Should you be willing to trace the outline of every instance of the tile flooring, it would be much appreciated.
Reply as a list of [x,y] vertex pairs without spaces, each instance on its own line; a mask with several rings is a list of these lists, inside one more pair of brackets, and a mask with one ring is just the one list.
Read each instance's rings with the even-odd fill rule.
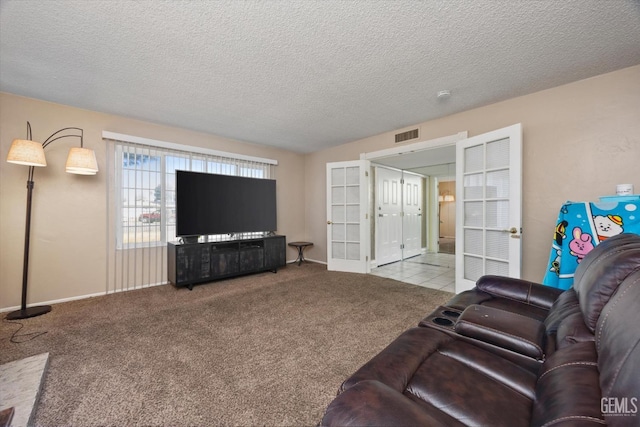
[[405,260],[392,263],[372,269],[371,274],[429,288],[442,290],[448,292],[454,293],[455,275],[455,255],[443,253],[426,253]]

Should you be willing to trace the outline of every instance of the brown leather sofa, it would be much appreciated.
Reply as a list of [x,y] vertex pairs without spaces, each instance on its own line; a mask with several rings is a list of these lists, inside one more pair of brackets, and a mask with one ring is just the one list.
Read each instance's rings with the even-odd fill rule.
[[610,238],[599,245],[585,257],[576,271],[573,288],[564,292],[527,281],[491,276],[481,278],[474,290],[462,293],[420,321],[419,326],[405,331],[388,346],[343,382],[335,399],[327,408],[321,424],[328,426],[361,426],[365,425],[404,426],[640,426],[640,235],[624,234]]

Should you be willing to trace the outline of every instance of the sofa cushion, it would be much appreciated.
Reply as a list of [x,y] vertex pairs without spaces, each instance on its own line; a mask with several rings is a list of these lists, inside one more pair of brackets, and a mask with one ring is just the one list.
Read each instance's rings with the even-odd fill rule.
[[449,335],[430,328],[412,328],[403,333],[350,377],[342,383],[339,392],[348,388],[363,380],[376,380],[386,384],[396,390],[404,390],[407,386],[408,382],[420,366],[424,359],[435,353],[442,344],[453,339]]
[[408,396],[378,381],[367,380],[359,382],[335,398],[328,407],[320,424],[324,426],[409,426],[460,427],[466,425],[425,402],[412,399]]
[[595,336],[589,329],[584,322],[584,319],[581,312],[576,312],[566,317],[560,325],[557,331],[554,341],[556,349],[560,349],[579,342],[595,341]]
[[544,362],[536,386],[536,395],[531,422],[531,426],[588,425],[604,425],[604,419],[600,410],[601,396],[599,386],[599,376],[597,362],[597,355],[594,342],[584,342],[558,350]]
[[555,335],[560,324],[564,318],[574,313],[581,313],[578,297],[574,289],[572,287],[561,294],[554,303],[549,311],[547,316],[544,321],[547,335]]
[[498,423],[515,426],[529,424],[535,387],[536,374],[490,352],[431,328],[417,327],[406,331],[343,383],[341,394],[349,392],[355,386],[364,381],[374,381],[379,382],[421,404],[435,408],[465,424],[474,425],[486,425]]

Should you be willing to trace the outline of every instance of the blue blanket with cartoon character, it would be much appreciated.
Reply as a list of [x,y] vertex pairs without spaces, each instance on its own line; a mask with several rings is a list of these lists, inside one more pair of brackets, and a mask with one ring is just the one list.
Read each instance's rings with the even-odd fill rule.
[[546,273],[543,280],[545,285],[566,290],[572,286],[575,270],[586,254],[602,241],[609,237],[623,233],[631,233],[640,234],[640,200],[631,200],[629,201],[603,202],[596,203],[584,202],[568,202],[563,205],[559,214],[553,238],[551,251]]

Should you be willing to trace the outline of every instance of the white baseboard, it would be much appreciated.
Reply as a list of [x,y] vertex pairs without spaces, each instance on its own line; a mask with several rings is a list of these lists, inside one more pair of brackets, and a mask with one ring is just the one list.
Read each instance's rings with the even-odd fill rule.
[[[94,297],[106,295],[106,292],[98,292],[100,293],[89,294],[60,299],[40,302],[38,303],[27,304],[27,307],[37,306],[44,305],[52,305],[65,302]],[[0,308],[0,312],[3,312],[19,310],[22,307],[18,306]]]
[[[327,265],[327,262],[325,261],[321,261],[308,258],[305,258],[305,261],[307,261],[320,264]],[[287,261],[287,264],[292,264],[297,262],[297,258],[296,260],[291,260]]]
[[[157,283],[141,286],[134,289],[120,289],[100,292],[96,293],[88,294],[77,296],[54,300],[39,302],[37,303],[27,304],[27,307],[37,306],[44,305],[54,305],[60,303],[83,299],[96,297],[116,293],[156,286],[170,283],[166,282],[164,283]],[[18,310],[22,307],[18,306],[11,307],[0,308],[0,313],[5,312]]]

